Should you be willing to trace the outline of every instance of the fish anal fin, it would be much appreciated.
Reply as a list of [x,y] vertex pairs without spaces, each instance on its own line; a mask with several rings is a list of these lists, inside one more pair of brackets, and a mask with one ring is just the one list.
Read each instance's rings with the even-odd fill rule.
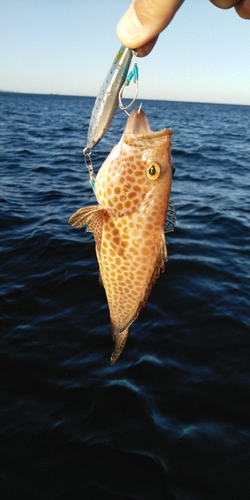
[[116,362],[120,355],[125,345],[128,336],[128,332],[129,330],[127,327],[126,329],[119,333],[117,333],[114,331],[112,332],[112,336],[115,346],[115,347],[110,359],[112,365]]

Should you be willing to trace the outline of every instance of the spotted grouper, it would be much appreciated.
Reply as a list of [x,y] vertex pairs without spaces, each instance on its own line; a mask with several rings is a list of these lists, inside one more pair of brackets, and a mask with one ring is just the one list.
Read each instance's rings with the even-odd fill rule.
[[98,205],[81,208],[70,218],[69,224],[77,228],[87,226],[86,230],[94,232],[96,251],[100,272],[100,281],[104,286],[109,307],[113,341],[115,345],[111,358],[112,364],[118,359],[125,345],[130,325],[137,317],[141,309],[146,303],[156,279],[164,268],[164,263],[167,259],[167,252],[164,229],[168,208],[172,181],[173,167],[171,156],[171,128],[155,132],[151,130],[144,112],[135,108],[129,117],[123,134],[118,144],[114,147],[97,174],[94,190]]

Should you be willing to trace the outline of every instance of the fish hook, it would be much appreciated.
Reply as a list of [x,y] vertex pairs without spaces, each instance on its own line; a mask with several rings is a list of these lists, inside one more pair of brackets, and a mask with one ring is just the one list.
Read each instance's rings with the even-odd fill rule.
[[[119,95],[119,105],[120,109],[124,111],[128,116],[130,115],[127,110],[129,108],[133,105],[137,98],[138,94],[138,67],[136,61],[137,52],[133,51],[134,66],[133,69],[128,75],[123,85],[120,90]],[[136,86],[135,93],[134,97],[133,98],[130,103],[126,106],[123,105],[122,101],[124,88],[129,85],[129,84],[132,79],[133,79]]]

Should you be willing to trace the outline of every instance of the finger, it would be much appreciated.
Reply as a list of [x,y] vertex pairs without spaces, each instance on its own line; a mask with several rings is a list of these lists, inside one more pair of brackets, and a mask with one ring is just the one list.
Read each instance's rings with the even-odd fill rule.
[[[149,42],[157,37],[168,25],[173,18],[176,12],[184,0],[173,0],[166,2],[166,0],[158,0],[157,2],[154,0],[134,0],[132,4],[119,22],[117,28],[117,35],[122,44],[130,48],[137,48],[145,46]],[[147,52],[149,45],[145,52]]]
[[217,7],[221,8],[222,9],[229,9],[235,6],[239,3],[240,0],[210,0],[211,3]]
[[148,55],[152,50],[156,43],[158,39],[158,36],[157,36],[145,44],[138,48],[136,48],[136,53],[138,57],[144,57]]
[[250,0],[241,0],[235,7],[235,9],[237,13],[241,18],[246,19],[250,19]]
[[250,19],[250,0],[210,0],[210,2],[214,4],[216,6],[223,9],[228,9],[234,6],[237,13],[241,18],[246,19]]

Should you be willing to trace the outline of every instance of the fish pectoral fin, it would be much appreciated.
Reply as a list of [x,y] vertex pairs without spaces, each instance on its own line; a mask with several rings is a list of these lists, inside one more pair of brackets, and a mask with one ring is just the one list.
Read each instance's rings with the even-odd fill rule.
[[168,207],[166,219],[166,221],[164,225],[164,233],[166,234],[173,231],[176,223],[176,213],[174,205],[173,206],[172,202],[169,202]]
[[115,347],[110,359],[112,365],[116,362],[120,355],[125,345],[128,336],[128,332],[129,330],[127,327],[124,331],[117,333],[114,331],[112,332],[112,336],[115,346]]
[[85,225],[87,225],[86,231],[87,230],[92,231],[94,230],[90,227],[89,223],[94,214],[98,212],[104,210],[98,205],[94,205],[96,206],[90,206],[81,208],[70,217],[69,222],[68,220],[69,225],[73,226],[77,228],[81,228]]

